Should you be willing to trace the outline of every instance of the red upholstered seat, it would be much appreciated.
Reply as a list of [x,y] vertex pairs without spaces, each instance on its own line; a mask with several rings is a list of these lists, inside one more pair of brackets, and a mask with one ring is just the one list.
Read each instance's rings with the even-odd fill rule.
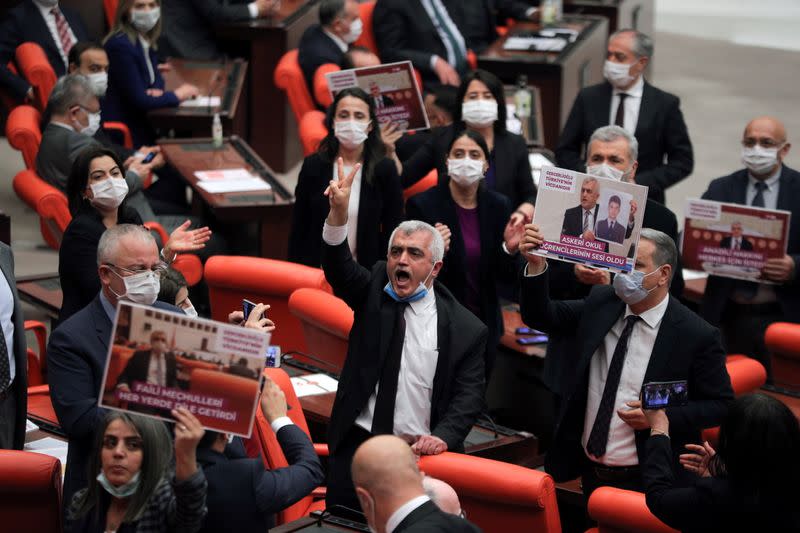
[[36,171],[36,158],[41,142],[42,136],[40,124],[41,118],[40,112],[34,107],[27,105],[21,105],[16,107],[9,113],[6,123],[6,135],[11,146],[21,152],[27,169]]
[[413,185],[403,190],[404,201],[406,201],[413,196],[423,192],[436,185],[438,181],[438,172],[435,168],[419,181]]
[[58,250],[65,230],[71,219],[65,195],[60,191],[40,178],[36,173],[30,170],[22,170],[13,179],[13,188],[18,197],[35,210],[40,218],[40,228],[44,241],[53,249]]
[[[753,392],[757,390],[765,384],[767,375],[766,371],[761,363],[751,358],[738,354],[728,356],[726,363],[726,367],[730,377],[732,387],[736,397]],[[716,446],[718,441],[719,427],[705,429],[702,433],[702,439],[710,442],[712,446]]]
[[15,53],[15,60],[21,74],[31,85],[34,89],[34,99],[36,107],[43,112],[46,107],[50,94],[57,80],[56,74],[49,61],[45,53],[39,44],[32,42],[27,42],[18,46]]
[[39,385],[28,388],[27,409],[28,416],[35,421],[43,421],[57,428],[61,427],[53,407],[48,385]]
[[366,1],[359,4],[360,18],[362,21],[363,27],[361,35],[354,43],[353,45],[365,47],[378,56],[378,50],[376,41],[374,35],[372,17],[376,1]]
[[61,517],[62,475],[61,462],[56,458],[47,455],[31,452],[12,450],[0,450],[0,522],[2,531],[10,533],[37,532],[60,533],[62,530]]
[[320,143],[327,135],[328,131],[325,125],[325,113],[315,110],[305,114],[301,120],[299,126],[299,134],[305,157],[317,151]]
[[24,325],[25,332],[33,332],[36,342],[36,350],[35,352],[29,344],[27,351],[28,387],[42,385],[47,383],[46,374],[46,337],[47,333],[46,326],[42,322],[31,320],[25,320]]
[[647,507],[644,494],[610,487],[600,487],[591,494],[588,504],[588,513],[597,522],[598,527],[586,531],[594,533],[678,533],[662,522],[651,513]]
[[293,291],[288,303],[290,312],[301,320],[307,351],[318,358],[330,363],[331,367],[323,369],[340,373],[343,367],[347,352],[349,334],[352,327],[354,316],[353,312],[344,301],[326,291],[317,289],[304,288]]
[[119,0],[103,0],[104,11],[107,24],[109,29],[113,27]]
[[800,393],[800,324],[778,322],[770,325],[767,329],[765,335],[765,343],[772,356],[771,362],[774,382],[776,386],[788,389],[794,392]]
[[285,91],[290,105],[294,113],[297,124],[300,124],[301,120],[305,113],[315,110],[316,106],[311,96],[298,61],[298,52],[296,49],[286,52],[277,65],[274,74],[274,79],[275,85]]
[[469,520],[487,532],[525,532],[560,533],[561,529],[554,482],[551,476],[543,472],[516,465],[468,455],[446,452],[439,455],[421,457],[419,463],[420,470],[433,477],[446,481],[455,489]]

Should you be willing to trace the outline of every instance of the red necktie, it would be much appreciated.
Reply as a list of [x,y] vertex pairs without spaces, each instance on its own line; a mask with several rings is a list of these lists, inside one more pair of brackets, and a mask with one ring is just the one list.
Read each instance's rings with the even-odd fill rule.
[[55,20],[57,31],[64,55],[68,56],[69,52],[74,44],[70,35],[70,31],[69,26],[65,18],[58,8],[59,7],[54,7],[51,12]]

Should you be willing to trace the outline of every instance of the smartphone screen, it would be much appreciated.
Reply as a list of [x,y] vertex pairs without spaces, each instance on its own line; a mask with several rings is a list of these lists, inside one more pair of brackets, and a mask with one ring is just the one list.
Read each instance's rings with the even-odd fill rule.
[[156,151],[150,151],[145,157],[142,161],[143,165],[149,163],[154,159],[156,155]]
[[265,365],[265,367],[270,368],[279,368],[281,361],[281,350],[280,346],[274,345],[270,345],[267,350],[266,354],[267,354]]
[[543,335],[544,332],[528,327],[519,327],[515,329],[515,335]]
[[545,343],[549,340],[547,335],[535,335],[530,337],[521,337],[516,339],[516,343],[523,345],[528,345]]
[[244,316],[244,320],[248,320],[247,319],[250,313],[256,306],[257,305],[247,299],[243,299],[242,302],[242,308]]
[[652,382],[643,385],[642,394],[642,409],[662,409],[668,407],[682,406],[688,404],[688,384],[686,380],[663,382]]

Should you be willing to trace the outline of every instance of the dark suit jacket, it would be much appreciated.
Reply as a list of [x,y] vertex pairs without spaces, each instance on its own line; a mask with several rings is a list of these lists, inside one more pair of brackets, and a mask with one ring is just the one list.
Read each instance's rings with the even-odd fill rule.
[[[522,278],[521,315],[527,325],[543,331],[569,348],[559,352],[560,357],[568,357],[573,379],[566,390],[552,445],[546,459],[546,469],[558,482],[579,476],[586,457],[581,443],[587,399],[590,363],[596,349],[625,310],[625,305],[609,286],[595,286],[585,300],[558,301],[550,300],[547,288],[548,276],[546,272],[539,276]],[[721,344],[719,331],[697,317],[694,313],[670,296],[668,307],[662,320],[643,382],[688,380],[689,402],[687,406],[667,409],[670,422],[670,434],[676,461],[687,442],[699,442],[701,429],[718,425],[726,413],[728,402],[734,398],[725,364],[725,353]],[[636,441],[640,464],[644,462],[644,446],[650,431],[636,431]]]
[[[795,263],[795,279],[791,282],[775,286],[777,297],[786,321],[793,322],[800,322],[800,260],[800,173],[784,165],[781,172],[777,208],[790,211],[792,214],[788,236],[787,254],[793,258]],[[729,298],[736,285],[736,280],[714,276],[709,276],[701,308],[701,315],[712,324],[719,324]],[[743,169],[726,176],[713,180],[701,198],[705,199],[746,205],[746,189],[748,181],[748,172]]]
[[[648,197],[664,204],[666,189],[689,175],[693,168],[693,150],[677,97],[654,87],[645,81],[635,135],[639,145],[637,183],[649,187]],[[589,139],[596,129],[609,124],[612,95],[612,86],[607,82],[581,89],[575,100],[555,151],[558,166],[582,172],[586,170],[584,153]],[[663,162],[666,155],[667,163]]]
[[428,501],[415,509],[402,520],[394,530],[395,533],[412,533],[416,532],[423,533],[439,532],[446,533],[476,533],[480,531],[476,526],[461,517],[443,512],[432,501]]
[[[376,165],[371,184],[362,175],[358,217],[358,223],[356,247],[359,264],[369,268],[378,260],[386,257],[388,239],[394,229],[403,219],[403,196],[395,165],[391,160],[385,158]],[[322,229],[329,210],[328,198],[322,195],[333,175],[333,164],[325,162],[319,154],[312,154],[304,160],[297,183],[289,243],[288,260],[318,268],[321,263]]]
[[710,531],[749,531],[792,532],[800,531],[800,512],[795,504],[791,510],[788,505],[775,508],[767,508],[749,503],[725,477],[710,477],[697,479],[692,486],[686,487],[677,486],[671,454],[670,439],[664,436],[655,436],[648,439],[646,446],[646,460],[642,468],[649,511],[668,525],[683,532],[706,533]]
[[[520,264],[520,256],[511,257],[502,250],[504,228],[511,214],[511,205],[506,197],[481,186],[478,195],[478,215],[481,250],[478,279],[480,312],[477,316],[488,328],[486,370],[487,378],[491,372],[495,350],[503,331],[502,317],[497,292],[496,280],[500,279],[512,282]],[[447,225],[452,232],[450,248],[444,258],[444,264],[436,279],[446,286],[457,300],[464,304],[468,287],[465,246],[456,208],[448,184],[443,183],[409,199],[407,206],[407,219],[421,220],[432,225],[439,223]]]
[[[23,78],[10,72],[7,67],[8,61],[14,61],[16,48],[26,42],[35,42],[42,47],[58,78],[65,75],[67,68],[49,29],[38,8],[32,0],[25,0],[7,13],[0,27],[0,85],[10,91],[16,99],[23,100],[31,85]],[[59,5],[61,11],[78,41],[85,41],[89,39],[89,34],[80,16],[77,12],[66,6]]]
[[162,52],[166,56],[200,60],[205,60],[217,58],[223,55],[214,31],[215,25],[233,22],[250,20],[250,14],[246,3],[231,5],[223,0],[171,0],[161,3],[163,27],[159,43]]
[[602,219],[597,222],[596,235],[599,239],[603,239],[621,244],[624,241],[627,227],[627,224],[622,224],[616,221],[613,232],[610,227],[610,223],[608,219]]
[[[749,251],[753,249],[753,245],[751,241],[745,237],[742,237],[740,247],[741,250]],[[730,249],[732,248],[733,236],[728,236],[723,238],[720,242],[720,247]]]
[[[59,251],[59,274],[63,295],[63,301],[59,316],[59,322],[62,322],[87,305],[95,298],[100,290],[100,283],[97,271],[97,248],[100,238],[106,229],[98,212],[91,207],[77,214],[71,221],[64,233]],[[137,213],[130,209],[123,208],[119,210],[118,223],[142,224],[141,220]]]
[[[439,79],[431,67],[431,56],[436,55],[447,61],[448,55],[444,44],[441,40],[427,12],[419,0],[382,0],[376,3],[373,15],[373,27],[379,53],[382,63],[389,63],[410,60],[415,68],[420,71],[426,87],[440,85]],[[464,24],[459,3],[463,0],[442,0],[454,24],[463,32]]]
[[[126,365],[123,371],[118,378],[117,384],[125,383],[131,388],[134,381],[143,382],[147,381],[151,353],[150,349],[149,350],[136,351]],[[176,387],[176,360],[174,354],[168,351],[165,355],[166,369],[166,387]]]
[[295,503],[307,495],[323,481],[324,477],[321,465],[308,436],[295,424],[282,427],[276,436],[290,466],[267,471],[260,457],[252,458],[247,456],[241,441],[237,438],[225,448],[225,454],[206,448],[198,448],[197,459],[203,470],[208,483],[206,502],[208,510],[201,532],[234,531],[244,533],[262,533],[275,526],[274,514]]
[[27,372],[27,348],[23,313],[20,300],[17,293],[14,271],[14,262],[13,253],[10,247],[4,243],[0,242],[0,271],[5,278],[10,288],[13,299],[13,308],[12,319],[14,327],[13,354],[15,365],[15,378],[16,390],[15,394],[16,410],[13,445],[14,449],[22,449],[24,445],[27,407],[27,389],[28,385]]
[[[73,493],[87,485],[86,465],[92,451],[94,431],[102,422],[106,411],[98,407],[98,399],[112,331],[112,324],[102,304],[98,293],[94,299],[85,307],[60,324],[51,334],[47,348],[48,364],[48,377],[53,406],[61,426],[68,436],[69,447],[63,493],[64,501],[71,501]],[[152,307],[182,313],[177,307],[156,301]]]
[[301,38],[298,48],[298,61],[310,93],[316,102],[314,94],[314,75],[317,69],[324,64],[332,63],[344,68],[345,64],[345,54],[339,47],[323,30],[318,23],[307,28]]
[[[580,204],[577,206],[567,209],[564,214],[561,233],[564,235],[579,237],[583,232],[583,210]],[[596,220],[599,209],[599,205],[595,203],[593,218]]]
[[179,105],[178,97],[171,91],[165,91],[161,96],[153,97],[146,94],[147,89],[165,89],[164,80],[157,68],[159,61],[158,54],[150,47],[149,54],[154,73],[154,80],[151,84],[143,49],[139,41],[132,44],[126,34],[118,33],[107,40],[104,46],[109,59],[109,83],[107,92],[101,103],[103,119],[107,121],[119,121],[125,123],[130,129],[134,146],[153,145],[155,138],[155,131],[151,126],[146,115],[148,111],[166,107],[174,107]]
[[[495,174],[494,190],[508,197],[514,209],[524,202],[536,203],[536,188],[532,177],[528,154],[527,145],[521,136],[507,132],[495,134],[495,144],[492,156]],[[438,170],[440,182],[444,182],[448,174],[447,167],[447,150],[456,132],[464,129],[463,123],[461,126],[455,124],[433,130],[431,137],[409,160],[404,162],[401,180],[404,189],[409,187],[424,177],[434,169]]]
[[[328,443],[333,454],[375,390],[393,331],[396,304],[383,290],[388,280],[385,261],[378,261],[370,271],[352,260],[346,240],[338,246],[322,245],[322,263],[326,278],[334,290],[334,294],[345,301],[355,312],[354,321],[349,338],[348,352],[340,378],[328,431]],[[433,383],[430,419],[431,434],[443,440],[451,451],[463,451],[463,442],[481,410],[484,402],[484,355],[488,330],[474,315],[458,303],[451,293],[441,283],[435,282],[433,289],[435,293],[437,310],[438,361]]]

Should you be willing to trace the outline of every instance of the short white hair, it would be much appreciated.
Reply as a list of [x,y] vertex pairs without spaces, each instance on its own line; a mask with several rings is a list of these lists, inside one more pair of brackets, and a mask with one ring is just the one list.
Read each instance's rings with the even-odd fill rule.
[[155,244],[155,240],[150,231],[143,226],[135,224],[119,224],[105,230],[99,241],[97,251],[97,262],[98,266],[107,263],[114,263],[114,259],[118,251],[120,240],[126,236],[132,236],[141,240],[142,242]]
[[[622,127],[615,125],[608,125],[596,129],[591,136],[589,142],[589,148],[594,141],[598,141],[606,143],[613,142],[620,138],[625,139],[628,144],[628,152],[631,162],[637,161],[638,155],[638,143],[637,139]],[[587,148],[587,160],[589,150]]]
[[443,260],[444,252],[444,240],[438,231],[431,225],[422,221],[416,220],[409,220],[403,222],[395,228],[390,237],[386,255],[390,254],[395,236],[399,231],[407,236],[420,231],[424,231],[430,233],[432,237],[431,243],[429,249],[432,255],[432,259],[434,263]]

